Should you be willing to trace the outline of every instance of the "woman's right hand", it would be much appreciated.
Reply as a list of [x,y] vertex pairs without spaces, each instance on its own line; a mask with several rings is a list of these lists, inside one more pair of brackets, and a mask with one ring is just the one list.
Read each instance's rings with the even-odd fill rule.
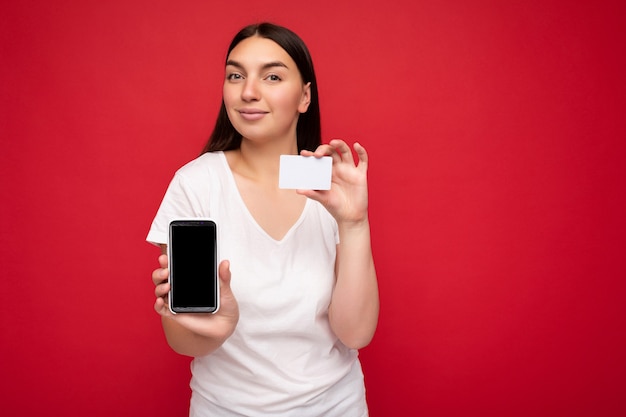
[[167,255],[163,254],[158,257],[160,268],[153,271],[152,278],[155,288],[156,301],[154,305],[155,311],[162,316],[172,320],[196,334],[223,343],[235,330],[239,317],[238,305],[230,286],[231,273],[229,267],[229,261],[224,260],[220,264],[218,270],[220,282],[220,307],[216,313],[180,313],[174,314],[169,310],[168,301],[170,286],[168,281],[169,273]]

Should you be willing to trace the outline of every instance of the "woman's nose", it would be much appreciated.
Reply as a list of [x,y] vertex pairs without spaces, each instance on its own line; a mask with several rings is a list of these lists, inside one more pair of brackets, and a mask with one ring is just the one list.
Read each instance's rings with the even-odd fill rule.
[[248,78],[245,82],[243,87],[242,94],[242,99],[245,101],[252,101],[259,100],[260,96],[259,95],[259,89],[257,83],[254,79]]

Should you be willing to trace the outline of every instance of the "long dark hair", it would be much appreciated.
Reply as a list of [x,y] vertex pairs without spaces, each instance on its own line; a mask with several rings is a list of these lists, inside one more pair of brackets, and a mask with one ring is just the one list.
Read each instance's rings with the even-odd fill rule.
[[[243,40],[255,36],[269,39],[275,42],[284,49],[295,62],[305,84],[310,82],[311,100],[307,112],[300,114],[296,128],[298,151],[305,149],[314,151],[321,143],[321,126],[317,84],[312,60],[307,47],[300,37],[289,29],[270,23],[261,23],[247,26],[237,33],[230,44],[227,54],[227,59],[231,51]],[[241,134],[235,130],[228,117],[224,103],[222,98],[221,106],[214,129],[202,152],[225,151],[240,148],[242,138]]]

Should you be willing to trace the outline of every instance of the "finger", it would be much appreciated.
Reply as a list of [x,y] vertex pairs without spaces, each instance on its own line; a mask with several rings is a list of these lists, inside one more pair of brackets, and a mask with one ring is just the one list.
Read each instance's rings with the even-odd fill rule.
[[363,166],[363,167],[367,168],[368,160],[368,155],[366,149],[358,142],[354,144],[355,153],[356,152],[359,159],[359,167]]
[[230,285],[231,279],[230,264],[228,260],[224,260],[219,264],[218,271],[220,282],[220,292],[224,294],[225,293],[228,295],[232,295],[232,291]]
[[317,158],[321,158],[325,156],[331,156],[333,159],[333,164],[341,162],[341,156],[336,152],[335,148],[328,144],[319,145],[314,152],[306,150],[302,150],[300,154],[302,156],[313,156]]
[[158,261],[161,266],[161,268],[167,268],[168,266],[168,258],[166,254],[161,254],[158,259]]
[[165,316],[171,315],[171,312],[169,311],[168,302],[166,298],[163,298],[159,297],[155,300],[154,307],[155,311],[160,314],[160,315]]
[[306,196],[308,198],[318,202],[324,205],[325,205],[327,198],[328,191],[326,190],[311,190],[299,189],[295,191],[297,192],[295,193]]
[[170,288],[170,284],[166,282],[155,287],[155,296],[158,298],[162,298],[169,294]]
[[230,262],[225,260],[220,263],[219,268],[220,290],[220,311],[217,313],[224,317],[228,317],[236,323],[238,321],[239,315],[238,307],[236,299],[232,291],[230,285],[231,281]]
[[162,298],[157,298],[154,304],[154,309],[157,313],[161,314],[164,304],[164,302]]
[[163,283],[163,282],[167,281],[169,274],[169,269],[165,268],[159,268],[155,270],[154,270],[152,274],[152,282],[153,280],[154,285],[158,285]]
[[349,146],[347,145],[345,141],[339,139],[335,139],[330,142],[330,145],[334,147],[341,157],[341,160],[347,162],[352,162],[354,165],[354,159],[351,151]]
[[330,156],[334,152],[334,148],[328,144],[323,144],[319,146],[318,146],[314,152],[307,151],[308,153],[304,156],[313,156],[317,157]]
[[333,165],[340,163],[342,160],[341,156],[333,145],[334,139],[329,144],[321,145],[315,153],[316,157],[328,156],[332,157],[333,161]]

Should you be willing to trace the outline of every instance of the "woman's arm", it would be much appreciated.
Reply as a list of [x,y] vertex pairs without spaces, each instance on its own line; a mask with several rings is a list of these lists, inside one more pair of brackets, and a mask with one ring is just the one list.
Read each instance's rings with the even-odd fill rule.
[[168,262],[165,245],[161,245],[163,253],[159,257],[160,268],[153,271],[152,277],[155,288],[156,299],[154,309],[162,316],[162,324],[167,341],[171,348],[179,354],[195,357],[204,356],[219,348],[230,335],[234,332],[239,316],[238,306],[230,288],[230,273],[228,261],[221,261],[219,268],[220,290],[220,309],[215,314],[203,313],[182,313],[174,314],[169,310],[167,298],[170,290],[170,286],[167,280],[169,275]]
[[377,278],[371,250],[369,222],[366,220],[359,224],[339,225],[340,243],[337,247],[336,274],[336,282],[331,301],[329,312],[330,323],[335,333],[346,346],[355,349],[359,349],[368,345],[373,337],[377,326],[379,310],[379,299]]
[[336,269],[336,281],[329,309],[329,319],[333,331],[346,346],[356,349],[366,346],[372,339],[378,322],[379,300],[377,278],[372,254],[368,213],[367,169],[368,157],[365,148],[358,143],[353,146],[360,161],[356,165],[351,150],[343,140],[333,140],[327,145],[322,145],[314,152],[303,151],[302,154],[319,156],[330,155],[333,159],[333,169],[331,191],[298,190],[298,192],[323,204],[336,220],[338,224],[340,242],[337,247]]

